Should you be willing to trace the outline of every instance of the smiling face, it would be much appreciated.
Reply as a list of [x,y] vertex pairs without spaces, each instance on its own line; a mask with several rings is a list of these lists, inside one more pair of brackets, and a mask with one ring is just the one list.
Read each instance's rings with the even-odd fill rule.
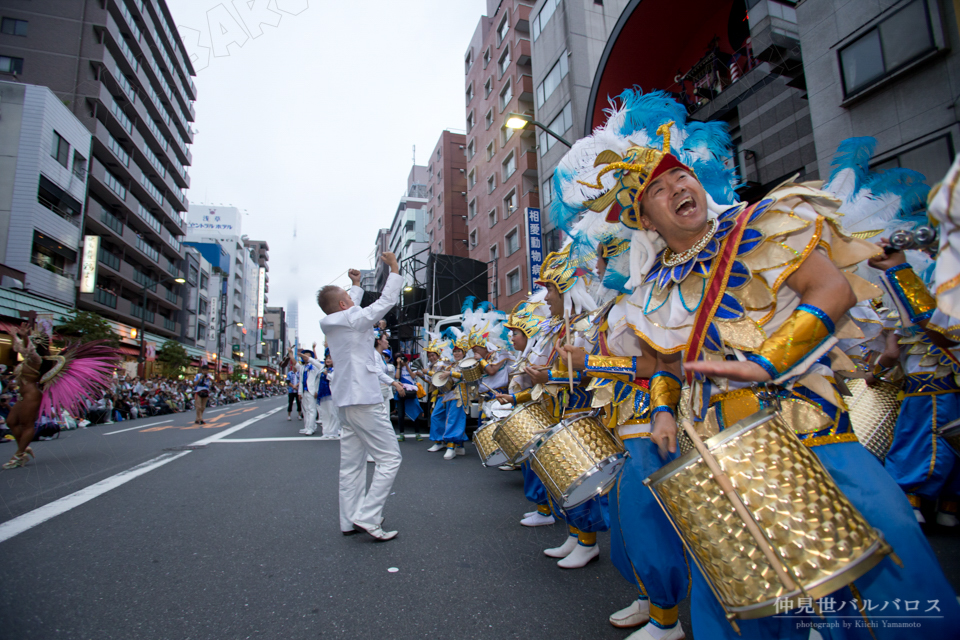
[[439,359],[439,355],[433,352],[428,352],[427,357],[430,364],[435,364]]
[[459,361],[463,359],[465,354],[463,350],[459,348],[455,348],[451,351],[453,356],[456,361]]
[[673,252],[682,252],[694,245],[706,232],[708,216],[706,193],[699,181],[689,172],[682,168],[676,167],[666,171],[649,184],[643,194],[641,202],[641,220],[646,228],[658,232]]
[[543,285],[548,290],[544,300],[548,306],[552,315],[555,316],[563,316],[563,298],[557,286],[551,282],[547,282]]

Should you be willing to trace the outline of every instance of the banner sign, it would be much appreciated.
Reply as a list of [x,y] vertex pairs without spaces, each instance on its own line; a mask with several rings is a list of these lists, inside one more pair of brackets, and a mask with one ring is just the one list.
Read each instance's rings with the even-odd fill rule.
[[80,293],[94,293],[96,284],[98,257],[100,242],[100,236],[92,235],[85,235],[84,237],[81,270]]
[[544,255],[543,248],[541,220],[540,208],[525,208],[525,222],[527,237],[527,249],[530,271],[530,292],[538,292],[542,287],[534,284],[539,277]]

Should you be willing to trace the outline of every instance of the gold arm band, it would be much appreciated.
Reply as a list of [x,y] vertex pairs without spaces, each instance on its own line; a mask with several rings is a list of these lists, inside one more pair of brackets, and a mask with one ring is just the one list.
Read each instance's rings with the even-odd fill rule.
[[517,405],[528,402],[532,400],[532,394],[530,389],[527,389],[518,393],[514,395]]
[[664,371],[659,371],[650,378],[650,392],[651,414],[661,411],[668,411],[676,416],[676,410],[681,398],[681,391],[682,385],[680,380],[674,375]]
[[594,378],[608,379],[634,383],[636,377],[637,358],[627,356],[613,356],[591,355],[586,358],[585,369],[585,374]]
[[920,277],[915,272],[909,264],[902,264],[887,270],[884,274],[888,279],[898,300],[906,308],[910,321],[915,324],[921,321],[929,319],[937,305],[936,298],[930,294]]
[[762,343],[758,352],[747,354],[747,359],[760,365],[765,369],[773,380],[780,378],[822,345],[833,335],[835,329],[833,321],[825,312],[809,304],[801,304],[787,319],[779,329]]

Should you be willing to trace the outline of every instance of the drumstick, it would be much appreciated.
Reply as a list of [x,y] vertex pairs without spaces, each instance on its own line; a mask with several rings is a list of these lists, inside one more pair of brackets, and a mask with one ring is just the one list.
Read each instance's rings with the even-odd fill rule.
[[[569,385],[571,396],[574,392],[573,375],[572,354],[568,351],[567,355],[568,377]],[[569,310],[565,308],[564,315],[564,321],[566,338],[566,342],[569,347],[571,344],[571,335],[569,319]]]
[[681,424],[716,481],[744,523],[780,580],[786,589],[791,592],[797,588],[793,579],[787,574],[782,561],[778,558],[770,544],[752,516],[746,508],[728,476],[720,467],[716,459],[708,449],[696,432],[689,420],[682,420]]

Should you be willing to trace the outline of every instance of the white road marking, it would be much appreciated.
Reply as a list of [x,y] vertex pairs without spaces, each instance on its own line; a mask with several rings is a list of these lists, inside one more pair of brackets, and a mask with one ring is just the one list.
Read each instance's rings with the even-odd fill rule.
[[0,524],[0,543],[5,541],[40,524],[87,502],[137,477],[186,455],[192,451],[185,451],[178,453],[167,453],[122,472],[108,478],[6,522]]
[[[22,515],[0,524],[0,543],[87,502],[140,476],[193,452],[189,450],[176,453],[166,453],[101,481]],[[195,442],[192,446],[205,445],[219,440],[279,411],[282,407],[277,408],[254,417],[236,426]]]
[[133,430],[146,428],[167,423],[173,422],[173,419],[167,420],[138,426],[102,434],[103,435],[111,435],[124,432]]
[[319,437],[313,437],[303,436],[301,437],[275,437],[253,438],[248,438],[226,439],[220,440],[216,443],[248,443],[271,442],[305,441],[333,441],[329,439],[323,440]]

